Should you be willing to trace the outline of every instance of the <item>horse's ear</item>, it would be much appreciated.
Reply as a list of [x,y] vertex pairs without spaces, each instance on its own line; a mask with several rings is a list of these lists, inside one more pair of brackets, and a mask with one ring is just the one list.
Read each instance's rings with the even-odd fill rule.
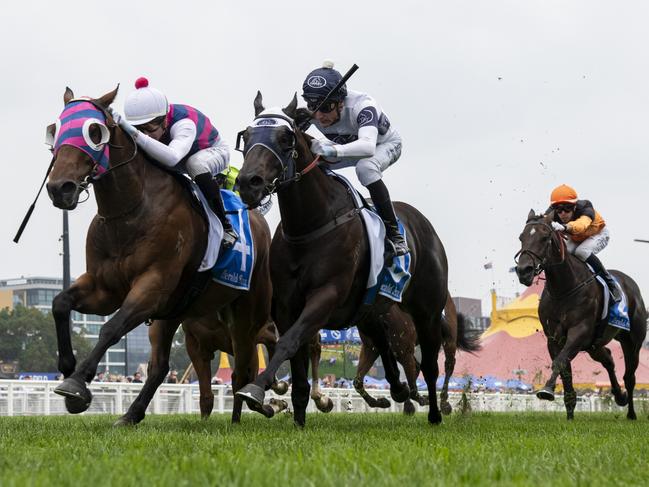
[[260,113],[264,111],[263,100],[262,94],[259,90],[254,100],[255,117],[256,115],[257,117]]
[[297,127],[304,127],[304,126],[308,127],[312,118],[313,118],[313,113],[306,108],[301,107],[296,109],[295,114],[293,117]]
[[534,209],[531,209],[529,213],[528,212],[527,220],[528,222],[536,216]]
[[119,83],[116,88],[112,91],[104,95],[96,100],[101,106],[106,108],[110,106],[114,101],[116,97],[119,87]]
[[545,220],[548,222],[550,222],[554,221],[555,217],[555,213],[554,209],[550,210],[545,216]]
[[74,99],[74,94],[72,90],[68,87],[66,87],[66,90],[64,94],[64,105],[67,105],[70,101]]
[[283,112],[288,116],[294,119],[295,117],[297,106],[297,96],[295,92],[293,99],[289,104],[289,105],[283,109]]

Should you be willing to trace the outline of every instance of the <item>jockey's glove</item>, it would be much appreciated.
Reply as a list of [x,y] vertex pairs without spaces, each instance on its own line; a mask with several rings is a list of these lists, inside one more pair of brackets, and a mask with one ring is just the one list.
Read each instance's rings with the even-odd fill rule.
[[109,106],[108,110],[116,124],[132,137],[137,138],[139,133],[137,129],[132,125],[118,112],[110,107]]
[[329,157],[337,157],[337,153],[336,146],[333,142],[327,139],[313,139],[311,143],[311,151],[315,154],[320,155],[326,158]]
[[552,224],[551,225],[554,230],[564,232],[566,231],[566,226],[558,222],[554,221],[550,223]]

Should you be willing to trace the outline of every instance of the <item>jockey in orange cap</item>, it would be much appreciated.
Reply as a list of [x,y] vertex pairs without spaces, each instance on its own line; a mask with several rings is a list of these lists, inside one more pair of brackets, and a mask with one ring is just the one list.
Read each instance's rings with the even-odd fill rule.
[[606,270],[596,254],[607,246],[610,238],[605,222],[601,216],[593,207],[592,203],[587,200],[579,200],[576,191],[568,185],[560,185],[551,192],[551,205],[546,214],[553,212],[554,216],[552,226],[555,230],[565,232],[569,238],[566,244],[568,250],[577,257],[591,266],[597,275],[601,276],[605,281],[615,302],[619,302],[621,298],[619,289],[610,273]]

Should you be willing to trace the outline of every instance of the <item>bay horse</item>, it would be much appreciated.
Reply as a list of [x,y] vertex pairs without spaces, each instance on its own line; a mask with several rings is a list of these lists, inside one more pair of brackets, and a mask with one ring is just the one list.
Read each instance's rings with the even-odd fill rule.
[[[539,316],[547,341],[548,350],[552,360],[552,372],[544,387],[537,392],[539,399],[554,400],[554,391],[558,375],[562,379],[564,390],[564,401],[568,419],[573,419],[576,402],[576,394],[572,382],[571,362],[580,351],[585,351],[596,361],[601,363],[608,373],[615,401],[620,406],[628,405],[627,419],[636,419],[633,401],[633,392],[635,385],[635,374],[639,361],[639,352],[646,335],[647,313],[638,285],[627,275],[619,271],[611,271],[622,287],[628,299],[628,310],[630,321],[630,330],[626,331],[607,325],[607,319],[601,320],[604,299],[602,287],[584,263],[567,251],[563,235],[553,230],[551,226],[554,216],[552,211],[547,215],[537,215],[531,210],[520,238],[521,243],[516,270],[519,280],[523,285],[530,286],[535,276],[545,270],[546,283],[539,304]],[[613,339],[619,341],[623,351],[625,366],[624,381],[626,392],[622,391],[615,375],[615,366],[610,350],[604,346]]]
[[[396,361],[381,319],[392,304],[387,298],[379,297],[370,309],[360,312],[370,268],[369,244],[359,212],[349,189],[322,171],[310,149],[310,137],[298,127],[313,114],[304,109],[297,109],[297,96],[283,109],[264,110],[262,96],[259,92],[254,102],[256,127],[249,127],[241,134],[244,141],[244,163],[238,178],[240,193],[248,207],[255,207],[269,194],[277,192],[282,222],[271,243],[270,265],[276,305],[274,316],[280,335],[275,355],[264,372],[237,393],[252,407],[259,407],[278,367],[285,359],[290,359],[293,383],[291,396],[296,426],[305,426],[309,387],[307,379],[308,344],[320,328],[341,329],[357,323],[359,330],[371,338],[383,361],[392,397],[397,402],[404,402],[412,393],[406,383],[400,383]],[[438,373],[437,357],[441,342],[441,315],[447,295],[447,260],[443,246],[432,225],[418,210],[404,203],[395,203],[395,210],[405,228],[410,249],[412,277],[400,305],[413,319],[422,350],[421,366],[431,397],[427,421],[435,425],[441,422],[435,390]]]
[[[456,352],[458,348],[464,351],[473,352],[480,350],[480,340],[479,335],[468,330],[467,321],[463,314],[457,312],[455,305],[449,293],[444,308],[444,317],[442,321],[442,336],[445,359],[445,374],[444,381],[440,395],[440,408],[443,414],[451,414],[452,407],[448,400],[448,386],[454,370]],[[420,370],[420,366],[415,357],[415,348],[418,343],[415,327],[409,316],[394,305],[389,310],[390,318],[387,322],[390,345],[403,369],[407,378],[408,385],[411,390],[417,390],[417,380]],[[381,408],[390,408],[390,401],[386,397],[374,398],[364,389],[364,379],[379,355],[378,350],[372,343],[370,338],[361,334],[362,343],[356,375],[353,383],[354,387],[370,407]],[[416,395],[411,394],[411,398],[404,402],[404,413],[410,415],[415,413],[415,408],[411,400],[416,400],[421,407],[427,405],[429,400],[428,396]]]
[[[200,283],[195,277],[207,245],[208,225],[200,211],[195,207],[189,192],[170,172],[163,170],[138,151],[135,141],[118,127],[107,110],[117,95],[117,88],[97,99],[76,99],[69,87],[64,94],[64,114],[75,113],[79,125],[83,123],[83,139],[77,136],[77,145],[97,149],[90,151],[71,145],[54,145],[54,163],[46,188],[55,207],[71,210],[77,206],[80,193],[93,184],[98,210],[89,227],[86,242],[86,270],[71,287],[55,296],[52,307],[56,328],[59,354],[58,367],[66,379],[54,391],[64,396],[68,412],[79,413],[89,408],[92,396],[86,385],[92,381],[99,361],[109,347],[115,344],[130,331],[147,320],[156,320],[155,326],[160,330],[159,346],[155,347],[151,356],[149,374],[141,392],[117,425],[134,425],[144,418],[146,407],[169,370],[169,356],[172,339],[179,324],[214,319],[217,312],[227,310],[233,317],[232,338],[236,352],[232,387],[236,390],[256,377],[256,369],[250,365],[256,363],[255,337],[269,317],[272,289],[268,269],[270,231],[263,217],[255,212],[250,212],[251,229],[255,243],[256,257],[250,290],[246,292],[215,283],[209,273],[200,273]],[[72,310],[87,314],[108,315],[118,310],[101,328],[97,344],[77,369],[70,338],[70,314]],[[236,400],[232,420],[240,421],[241,401]],[[198,295],[187,305],[191,294]]]

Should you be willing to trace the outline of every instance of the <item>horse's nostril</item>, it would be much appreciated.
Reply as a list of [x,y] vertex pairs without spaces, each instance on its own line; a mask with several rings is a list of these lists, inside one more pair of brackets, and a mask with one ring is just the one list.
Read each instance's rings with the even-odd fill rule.
[[73,182],[69,181],[60,186],[60,192],[63,194],[75,193],[77,185]]
[[253,187],[258,187],[256,188],[263,186],[264,184],[263,178],[262,178],[259,176],[253,176],[250,180],[250,185]]

